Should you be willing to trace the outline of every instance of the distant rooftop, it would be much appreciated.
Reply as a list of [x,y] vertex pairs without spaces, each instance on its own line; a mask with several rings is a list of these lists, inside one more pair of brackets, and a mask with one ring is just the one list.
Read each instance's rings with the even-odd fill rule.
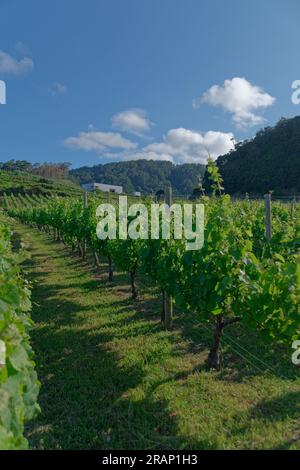
[[92,182],[93,183],[90,183],[82,184],[83,189],[86,191],[90,192],[95,190],[98,189],[105,192],[112,192],[120,194],[123,192],[123,188],[122,186],[114,185],[109,184]]

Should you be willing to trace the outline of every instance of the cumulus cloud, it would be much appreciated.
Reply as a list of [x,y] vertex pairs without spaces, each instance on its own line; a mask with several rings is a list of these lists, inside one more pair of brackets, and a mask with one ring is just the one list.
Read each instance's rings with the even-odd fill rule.
[[30,72],[34,69],[34,64],[32,59],[28,57],[25,57],[19,60],[13,57],[7,53],[0,49],[0,73],[10,75],[22,75]]
[[65,94],[67,91],[67,86],[61,83],[57,82],[55,82],[50,88],[49,86],[48,92],[53,96],[59,95],[61,94]]
[[121,131],[132,133],[136,135],[141,136],[146,132],[150,130],[153,124],[148,117],[146,112],[141,109],[133,108],[135,109],[129,109],[118,113],[114,115],[111,119],[113,128],[117,129]]
[[184,128],[170,129],[162,142],[153,143],[143,148],[145,153],[151,151],[159,155],[168,155],[171,159],[177,163],[187,163],[189,162],[205,164],[209,155],[215,159],[220,155],[225,154],[234,148],[234,137],[232,133],[225,133],[217,131],[209,131],[204,133]]
[[262,110],[267,107],[272,105],[276,99],[267,93],[260,87],[252,84],[244,78],[238,77],[232,78],[234,79],[224,81],[223,85],[214,85],[205,92],[200,99],[194,100],[193,105],[194,107],[198,107],[203,103],[204,103],[217,107],[221,107],[232,114],[234,122],[236,123],[238,127],[251,127],[260,124],[265,120],[261,115],[257,114],[257,110]]
[[82,132],[76,137],[71,137],[67,138],[64,142],[65,146],[72,148],[88,151],[94,150],[100,153],[108,149],[112,149],[116,148],[123,149],[127,149],[127,150],[136,148],[136,144],[125,138],[119,133],[109,132],[103,132],[91,130],[87,132]]

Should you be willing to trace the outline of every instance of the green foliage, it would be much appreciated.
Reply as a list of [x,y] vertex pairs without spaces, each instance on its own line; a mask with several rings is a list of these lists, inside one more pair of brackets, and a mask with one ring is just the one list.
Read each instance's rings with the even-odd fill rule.
[[22,256],[12,252],[10,241],[10,234],[7,228],[7,223],[0,214],[0,449],[27,449],[27,442],[24,436],[24,423],[34,417],[39,409],[37,402],[39,387],[36,373],[34,369],[33,354],[30,344],[29,333],[31,326],[30,314],[31,305],[29,288],[20,275],[19,265],[22,260]]
[[222,185],[223,180],[220,174],[219,170],[217,166],[211,157],[209,157],[208,160],[207,165],[208,179],[210,180],[211,184],[210,183],[210,188],[212,191],[213,195],[215,195],[217,191],[220,196],[221,194],[224,189]]
[[[202,197],[200,201],[205,205],[205,243],[201,250],[186,251],[185,240],[139,240],[99,240],[96,236],[97,219],[96,208],[101,201],[97,196],[90,196],[88,209],[83,210],[81,200],[73,199],[56,199],[31,208],[25,205],[9,210],[10,215],[19,217],[23,222],[34,223],[40,228],[47,230],[54,228],[61,233],[65,242],[73,246],[82,245],[86,240],[95,253],[106,256],[121,269],[131,274],[132,295],[136,297],[135,278],[138,269],[150,277],[159,288],[167,291],[182,310],[194,312],[204,322],[210,321],[215,324],[218,338],[216,347],[218,351],[223,330],[226,326],[239,321],[243,322],[247,328],[258,330],[263,337],[282,342],[290,347],[292,340],[299,337],[300,314],[299,310],[300,298],[299,256],[300,242],[300,205],[296,206],[293,214],[287,205],[273,203],[273,237],[270,243],[266,241],[264,231],[264,206],[262,202],[241,201],[233,203],[228,195],[210,198]],[[214,191],[222,192],[221,180],[216,166],[210,161],[209,166]],[[213,364],[217,364],[219,358],[215,357]]]
[[[195,312],[203,321],[212,320],[220,315],[224,326],[241,320],[247,327],[261,331],[264,337],[283,342],[290,346],[293,339],[300,336],[299,324],[300,320],[299,304],[300,300],[299,255],[300,242],[299,238],[300,228],[298,219],[289,218],[289,225],[283,234],[282,221],[290,212],[284,205],[274,205],[274,236],[270,244],[266,243],[264,232],[264,220],[263,203],[232,203],[228,195],[218,198],[203,198],[201,202],[205,204],[205,242],[203,248],[197,251],[186,251],[183,243],[179,241],[162,241],[150,240],[144,243],[142,256],[144,269],[161,288],[166,289],[180,307],[186,311]],[[296,210],[300,213],[300,205]],[[281,220],[277,220],[280,213]]]
[[26,172],[30,171],[32,167],[31,163],[25,160],[18,160],[16,161],[12,159],[3,163],[0,162],[0,170],[11,171],[17,171]]

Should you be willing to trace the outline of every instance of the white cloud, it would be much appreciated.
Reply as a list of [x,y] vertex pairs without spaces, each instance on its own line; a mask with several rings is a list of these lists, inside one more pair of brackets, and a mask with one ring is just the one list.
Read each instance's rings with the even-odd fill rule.
[[149,131],[153,124],[149,119],[146,112],[144,110],[135,108],[136,109],[129,109],[118,113],[113,116],[111,120],[113,128],[118,129],[122,131],[132,133],[141,136],[146,132]]
[[234,122],[236,123],[238,127],[251,127],[260,124],[265,120],[262,116],[258,115],[255,111],[261,110],[273,104],[276,99],[257,86],[253,85],[244,78],[238,77],[232,78],[234,79],[224,81],[223,85],[214,85],[205,92],[200,99],[194,100],[193,105],[195,107],[199,107],[203,102],[216,107],[219,106],[232,113]]
[[118,148],[126,150],[132,149],[136,148],[136,144],[127,139],[122,137],[120,133],[94,131],[91,130],[87,132],[81,132],[78,137],[70,137],[64,140],[64,144],[68,147],[88,151],[94,150],[100,153],[110,148]]
[[28,57],[25,57],[19,60],[16,59],[4,51],[0,50],[0,73],[5,74],[16,75],[20,75],[25,74],[32,71],[34,67],[34,64],[32,59]]
[[67,91],[67,86],[58,82],[55,82],[48,90],[49,93],[53,96],[55,96],[61,94],[65,94]]
[[207,131],[203,136],[203,145],[208,151],[212,158],[215,159],[219,156],[227,153],[235,147],[235,141],[233,133],[225,133],[217,131]]
[[209,155],[215,159],[220,155],[228,153],[232,149],[234,148],[234,137],[232,133],[225,133],[217,131],[210,131],[203,133],[196,131],[183,128],[179,128],[169,130],[163,141],[158,143],[153,143],[145,147],[143,151],[147,152],[151,151],[163,155],[169,155],[177,163],[183,163],[192,162],[205,164]]

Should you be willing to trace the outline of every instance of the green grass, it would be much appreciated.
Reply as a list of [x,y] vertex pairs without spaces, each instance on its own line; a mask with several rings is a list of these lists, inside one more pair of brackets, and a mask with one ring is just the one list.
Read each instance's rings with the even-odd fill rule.
[[37,371],[42,384],[40,396],[41,414],[28,428],[27,433],[31,448],[44,449],[300,449],[300,382],[296,369],[278,347],[264,345],[253,336],[233,327],[226,335],[223,348],[224,364],[221,372],[207,372],[204,365],[211,334],[207,325],[201,325],[193,318],[177,312],[172,332],[164,331],[159,322],[161,302],[155,289],[144,289],[135,304],[130,299],[127,276],[118,273],[113,284],[107,283],[105,272],[98,273],[87,263],[80,260],[61,244],[52,241],[44,235],[20,225],[14,228],[25,242],[32,256],[25,268],[33,288],[33,317],[35,324],[32,334],[33,347],[36,353]]

